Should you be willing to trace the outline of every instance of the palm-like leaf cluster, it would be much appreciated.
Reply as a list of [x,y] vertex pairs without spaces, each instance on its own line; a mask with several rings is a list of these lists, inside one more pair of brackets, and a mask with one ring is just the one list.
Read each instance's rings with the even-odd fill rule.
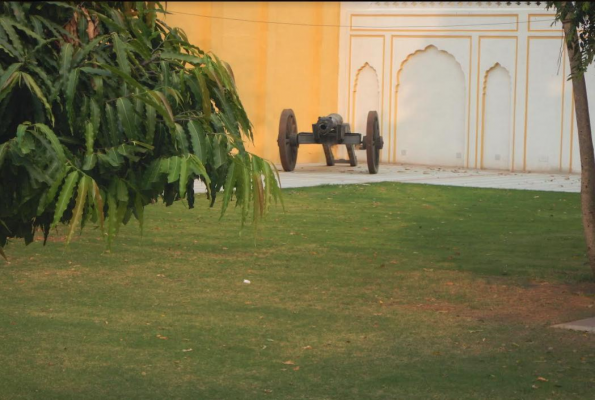
[[0,5],[0,253],[9,238],[23,238],[28,243],[32,241],[36,228],[42,228],[46,238],[51,228],[61,223],[69,223],[68,241],[78,227],[90,221],[103,229],[109,246],[120,227],[134,216],[142,226],[144,206],[162,198],[167,205],[178,199],[186,199],[191,208],[194,202],[193,182],[200,178],[207,186],[212,204],[217,193],[223,188],[222,214],[234,194],[244,222],[252,209],[254,219],[263,215],[268,205],[280,195],[273,165],[245,151],[243,138],[252,139],[251,125],[238,96],[229,65],[189,43],[183,31],[169,27],[156,16],[163,11],[159,2],[39,2],[27,3],[11,2]]

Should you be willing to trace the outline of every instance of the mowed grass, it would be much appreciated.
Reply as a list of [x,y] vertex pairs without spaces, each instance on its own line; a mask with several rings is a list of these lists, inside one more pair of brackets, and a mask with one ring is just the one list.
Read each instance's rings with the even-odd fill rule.
[[578,194],[493,190],[385,183],[284,190],[285,212],[278,206],[255,232],[250,226],[241,231],[235,209],[219,221],[219,208],[209,209],[203,200],[191,211],[181,203],[168,208],[158,204],[148,207],[143,238],[134,220],[125,228],[109,254],[98,230],[88,229],[67,247],[59,231],[44,248],[40,240],[27,247],[17,242],[6,247],[11,263],[0,262],[0,399],[461,399],[592,398],[595,384],[595,335],[549,328],[553,324],[595,315],[595,290],[586,261]]

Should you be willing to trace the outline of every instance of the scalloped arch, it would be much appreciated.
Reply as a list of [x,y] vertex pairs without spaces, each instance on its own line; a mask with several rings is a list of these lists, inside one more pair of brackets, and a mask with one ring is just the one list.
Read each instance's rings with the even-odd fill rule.
[[463,74],[464,76],[464,71],[461,64],[456,58],[456,57],[447,51],[439,49],[436,45],[429,45],[424,48],[417,50],[414,52],[409,54],[401,63],[397,72],[397,82],[395,88],[395,92],[398,92],[398,89],[401,82],[400,81],[401,74],[407,62],[416,55],[427,51],[432,48],[440,52],[445,54],[454,60]]
[[370,68],[374,73],[374,75],[376,79],[376,87],[379,93],[379,85],[378,74],[375,68],[371,66],[368,62],[366,62],[357,70],[354,84],[353,91],[354,95],[357,91],[357,89],[361,72],[366,68]]
[[484,96],[486,95],[487,85],[487,81],[489,74],[489,73],[498,68],[505,70],[512,84],[512,77],[509,70],[505,67],[500,64],[500,63],[496,62],[496,63],[486,70],[484,76],[482,90],[482,95]]
[[[456,74],[456,81],[443,82],[451,91],[456,90],[456,114],[444,116],[449,122],[449,129],[463,132],[462,139],[455,131],[456,141],[448,140],[433,127],[428,133],[436,139],[445,141],[448,148],[437,150],[432,153],[443,161],[435,161],[441,165],[458,166],[460,162],[465,163],[465,150],[467,145],[465,139],[468,135],[469,130],[465,128],[466,105],[469,101],[467,92],[468,86],[465,71],[460,63],[453,54],[439,48],[435,45],[430,44],[407,55],[400,64],[396,74],[396,83],[394,87],[394,92],[390,94],[394,100],[391,112],[391,123],[392,131],[388,138],[389,157],[392,162],[405,160],[396,156],[400,144],[407,146],[421,146],[421,144],[412,139],[410,129],[402,125],[403,106],[409,109],[406,103],[402,103],[401,97],[405,92],[405,85],[401,89],[401,84],[410,80],[403,74],[404,70],[411,71],[404,67],[416,56],[430,51],[432,56],[439,56],[440,62],[436,66],[436,60],[433,61],[435,67],[442,71],[447,67],[448,72]],[[424,85],[427,76],[423,70],[415,74],[416,86],[411,87],[413,94],[425,93],[429,86]],[[415,157],[407,159],[415,163],[432,164],[428,159],[428,154],[417,153]],[[451,160],[446,154],[450,151],[457,156],[455,161]],[[452,105],[454,100],[448,100],[442,99]],[[434,101],[429,102],[435,107],[437,103]],[[462,144],[459,140],[463,140]]]
[[[477,135],[476,137],[476,147],[479,143],[480,148],[479,155],[479,169],[485,169],[486,126],[485,128],[486,120],[486,103],[488,78],[489,78],[491,72],[500,69],[506,72],[506,76],[508,77],[509,87],[509,94],[512,95],[512,77],[508,69],[497,62],[486,70],[484,76],[482,89],[481,108],[481,129],[476,134],[481,136],[480,144]],[[476,165],[477,163],[477,147],[476,149]],[[514,158],[514,154],[509,157]]]
[[379,98],[380,92],[380,85],[379,80],[378,73],[374,67],[367,62],[366,62],[357,70],[353,88],[352,95],[351,111],[350,116],[352,129],[355,128],[356,120],[356,116],[357,96],[359,81],[361,73],[367,69],[370,69],[374,74],[375,85],[375,89],[376,97]]

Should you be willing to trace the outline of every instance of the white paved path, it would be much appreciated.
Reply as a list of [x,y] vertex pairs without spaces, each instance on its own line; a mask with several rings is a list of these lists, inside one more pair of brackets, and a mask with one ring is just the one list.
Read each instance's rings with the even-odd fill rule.
[[337,164],[333,167],[317,164],[298,164],[293,172],[283,172],[279,164],[281,183],[283,188],[315,186],[326,184],[356,184],[387,181],[394,182],[488,188],[514,189],[569,192],[580,192],[580,175],[576,174],[521,173],[490,170],[460,169],[456,168],[385,164],[380,166],[378,175],[369,175],[366,164],[361,164],[356,167],[351,167],[347,164]]
[[[332,184],[358,184],[376,182],[396,182],[470,187],[569,192],[580,192],[580,174],[561,174],[523,173],[489,170],[480,170],[445,167],[433,167],[406,165],[381,164],[377,175],[369,175],[365,162],[353,168],[349,164],[339,163],[332,167],[328,167],[323,164],[298,164],[293,172],[284,172],[280,165],[276,165],[280,172],[281,184],[283,188],[305,187]],[[198,192],[205,191],[197,181],[194,188]]]

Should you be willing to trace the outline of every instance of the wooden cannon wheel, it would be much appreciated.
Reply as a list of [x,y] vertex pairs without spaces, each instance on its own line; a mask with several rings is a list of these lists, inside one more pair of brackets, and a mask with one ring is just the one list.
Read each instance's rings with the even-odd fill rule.
[[279,129],[278,141],[281,163],[284,170],[288,172],[294,170],[296,165],[298,149],[299,145],[297,135],[297,123],[293,109],[284,109],[281,114]]
[[368,169],[370,174],[374,174],[378,173],[379,166],[380,150],[383,146],[383,140],[380,135],[378,114],[375,110],[368,112],[366,136],[365,138],[366,142],[365,144],[366,148]]

